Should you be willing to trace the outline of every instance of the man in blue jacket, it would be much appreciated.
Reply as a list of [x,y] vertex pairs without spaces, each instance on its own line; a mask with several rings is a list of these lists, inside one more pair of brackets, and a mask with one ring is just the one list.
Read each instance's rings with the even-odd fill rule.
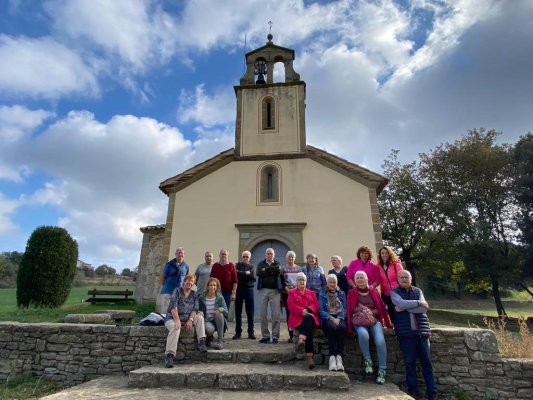
[[399,286],[391,290],[391,299],[397,312],[394,319],[394,327],[403,356],[406,372],[406,383],[409,394],[416,399],[420,398],[417,382],[416,359],[419,358],[426,387],[427,400],[437,400],[437,389],[433,373],[431,358],[429,338],[431,334],[429,320],[427,316],[428,304],[425,300],[422,290],[412,285],[412,277],[409,271],[403,270],[397,273]]
[[170,302],[171,295],[175,289],[181,287],[183,284],[185,276],[189,273],[189,266],[184,260],[184,250],[182,247],[178,247],[175,252],[175,258],[168,261],[163,268],[160,278],[160,297],[158,303],[158,307],[159,313],[163,314],[166,313]]

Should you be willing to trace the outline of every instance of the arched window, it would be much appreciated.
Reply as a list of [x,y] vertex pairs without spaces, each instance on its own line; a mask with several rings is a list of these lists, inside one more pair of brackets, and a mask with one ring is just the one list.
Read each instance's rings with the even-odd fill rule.
[[266,203],[270,204],[275,203],[280,203],[281,195],[280,196],[281,186],[281,167],[275,163],[268,163],[259,167],[258,194],[259,203]]
[[262,116],[262,130],[272,130],[276,129],[276,105],[274,97],[265,97],[262,102],[262,106],[261,110]]

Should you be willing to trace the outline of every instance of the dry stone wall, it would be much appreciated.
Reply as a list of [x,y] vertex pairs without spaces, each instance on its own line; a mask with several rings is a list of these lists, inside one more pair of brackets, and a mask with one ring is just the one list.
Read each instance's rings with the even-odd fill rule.
[[[167,329],[159,327],[59,324],[33,324],[2,322],[0,326],[0,380],[31,371],[37,375],[45,375],[67,386],[71,386],[98,377],[111,374],[123,374],[146,365],[157,364],[162,365]],[[450,395],[461,392],[469,399],[529,399],[533,390],[533,359],[516,360],[501,359],[493,332],[481,329],[446,328],[433,330],[432,351],[436,380],[441,392]],[[392,331],[386,331],[388,351],[388,380],[401,385],[404,377],[403,364],[395,336]],[[362,358],[354,337],[347,338],[345,365],[349,373],[359,375],[361,370]],[[178,348],[177,358],[186,361],[202,361],[202,355],[195,350],[195,339],[183,331]],[[318,337],[315,344],[318,362],[327,356],[327,341],[322,337]]]

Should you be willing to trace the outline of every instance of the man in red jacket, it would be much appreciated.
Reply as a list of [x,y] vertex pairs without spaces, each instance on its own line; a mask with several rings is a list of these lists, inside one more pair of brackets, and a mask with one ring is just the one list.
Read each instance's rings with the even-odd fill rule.
[[213,265],[210,276],[219,279],[221,286],[221,291],[229,311],[231,302],[231,301],[235,301],[238,279],[235,265],[229,261],[229,251],[222,249],[219,254],[219,261]]

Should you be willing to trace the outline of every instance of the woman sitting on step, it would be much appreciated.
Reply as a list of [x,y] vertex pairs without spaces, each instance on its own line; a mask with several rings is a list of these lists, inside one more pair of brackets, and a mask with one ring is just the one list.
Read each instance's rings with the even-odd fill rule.
[[346,295],[338,286],[337,274],[329,274],[326,279],[328,285],[319,293],[320,313],[321,323],[325,334],[328,339],[329,353],[329,371],[343,371],[344,369],[342,358],[346,333]]
[[307,279],[305,273],[301,272],[296,275],[296,288],[290,290],[288,295],[287,304],[290,312],[288,324],[288,328],[293,330],[296,329],[299,331],[299,335],[297,349],[301,351],[305,349],[307,367],[313,370],[314,366],[313,356],[314,354],[313,345],[313,330],[315,326],[319,324],[319,319],[318,315],[319,305],[316,295],[314,291],[306,288],[306,283]]
[[205,330],[207,337],[206,343],[208,348],[216,330],[217,333],[217,342],[214,349],[223,349],[224,335],[227,325],[226,321],[228,316],[228,311],[226,303],[222,294],[220,281],[216,278],[211,277],[207,280],[204,292],[199,295],[199,299],[200,311],[204,313],[205,325]]
[[371,333],[373,337],[377,352],[379,367],[377,374],[376,382],[380,384],[385,383],[385,378],[387,362],[387,352],[385,339],[383,331],[383,325],[392,328],[392,325],[384,304],[377,290],[368,286],[368,277],[364,271],[357,271],[355,274],[355,287],[349,291],[347,302],[347,314],[350,319],[347,328],[348,333],[353,333],[354,328],[358,337],[358,341],[364,360],[364,373],[369,374],[373,373],[372,362],[369,349],[369,338]]

